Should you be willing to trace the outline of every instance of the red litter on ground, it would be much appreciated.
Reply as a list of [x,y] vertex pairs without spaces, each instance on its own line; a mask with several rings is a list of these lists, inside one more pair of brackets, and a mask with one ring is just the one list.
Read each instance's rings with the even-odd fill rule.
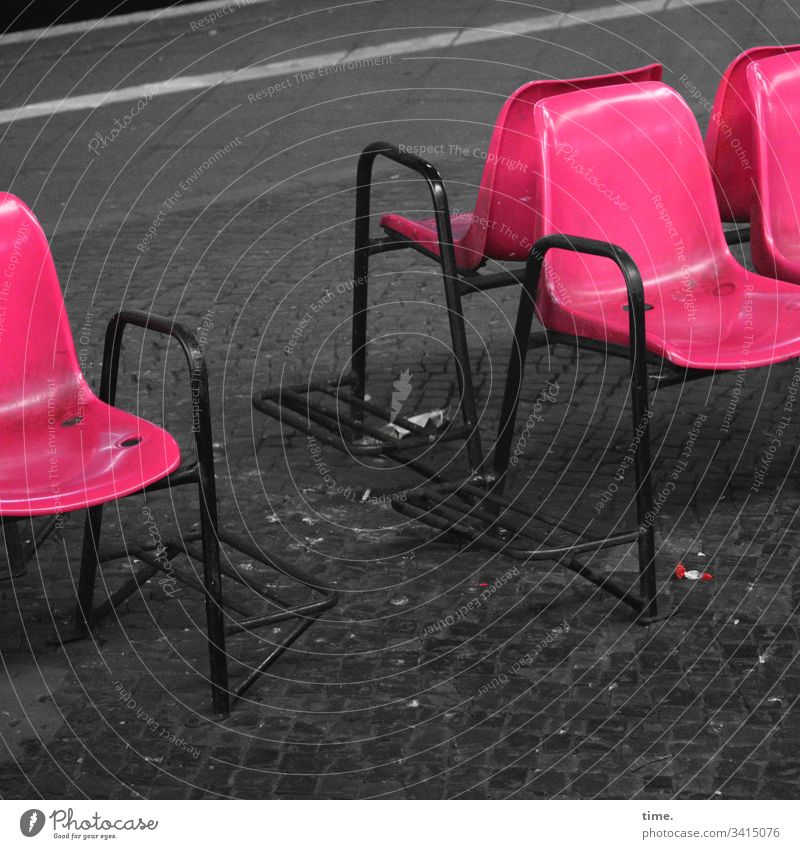
[[698,570],[687,570],[683,564],[679,563],[675,568],[674,573],[674,577],[679,580],[684,579],[692,581],[700,580],[706,582],[713,580],[713,575],[708,572],[702,572]]

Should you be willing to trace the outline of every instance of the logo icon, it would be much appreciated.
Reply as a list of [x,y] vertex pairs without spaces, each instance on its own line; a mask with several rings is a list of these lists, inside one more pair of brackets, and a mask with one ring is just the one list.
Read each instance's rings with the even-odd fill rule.
[[404,403],[408,398],[412,390],[412,385],[411,381],[412,373],[407,369],[401,373],[398,379],[393,382],[393,394],[392,392],[390,422],[394,422],[397,416],[400,412]]
[[23,813],[20,819],[20,829],[22,834],[27,837],[33,837],[39,834],[45,825],[45,815],[41,810],[35,809],[31,809]]

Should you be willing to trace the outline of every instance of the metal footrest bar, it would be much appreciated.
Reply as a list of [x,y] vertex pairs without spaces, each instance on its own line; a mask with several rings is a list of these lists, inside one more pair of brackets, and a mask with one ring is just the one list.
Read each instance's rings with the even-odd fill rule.
[[[500,554],[526,563],[551,560],[584,578],[640,613],[646,608],[640,596],[624,586],[615,579],[578,560],[575,555],[633,543],[639,539],[638,531],[629,531],[597,539],[583,540],[577,534],[577,540],[571,544],[555,547],[544,547],[541,539],[529,528],[530,514],[503,498],[489,494],[474,485],[466,485],[468,490],[478,502],[460,496],[465,488],[452,485],[429,487],[409,495],[406,500],[392,503],[394,509],[437,530],[455,533],[478,545]],[[516,513],[525,516],[525,522],[520,523],[511,516]],[[489,509],[483,509],[482,501],[489,502]]]
[[[153,554],[154,548],[130,546],[125,550],[101,551],[98,561],[103,564],[132,557],[152,566],[158,571],[168,572],[178,581],[195,591],[203,593],[204,589],[202,582],[175,565],[173,561],[178,554],[186,554],[184,547],[168,540],[164,545],[166,559],[170,567],[165,566],[164,562]],[[225,606],[244,616],[251,616],[251,611],[234,601],[226,600]],[[97,619],[102,618],[99,606],[97,612]],[[123,596],[115,606],[124,601],[127,596]],[[128,595],[135,591],[135,586]],[[111,612],[109,607],[105,612]]]
[[[228,531],[218,530],[218,538],[221,543],[286,576],[297,583],[320,596],[319,600],[292,604],[278,596],[273,590],[259,587],[235,570],[229,567],[236,575],[233,579],[249,588],[275,605],[284,609],[276,613],[253,617],[233,623],[226,628],[226,633],[233,634],[249,632],[261,627],[292,619],[298,620],[297,627],[273,648],[267,656],[237,685],[231,688],[232,704],[239,700],[260,677],[323,612],[333,607],[338,602],[338,593],[314,580],[303,571],[275,555],[266,555],[250,541]],[[223,571],[228,574],[228,570],[223,565]]]
[[107,599],[93,609],[91,625],[101,620],[113,610],[126,600],[157,573],[161,570],[162,566],[158,562],[145,562],[143,566],[134,571],[133,575],[122,583]]
[[239,700],[246,692],[260,677],[310,626],[314,620],[310,618],[301,620],[295,630],[291,633],[280,643],[274,646],[272,651],[264,658],[258,666],[254,669],[236,686],[231,690],[233,703]]
[[303,605],[292,607],[279,613],[267,614],[238,621],[226,627],[226,635],[229,636],[250,631],[262,627],[278,623],[294,617],[307,618],[313,618],[320,612],[320,608],[323,602],[314,602]]
[[[224,607],[239,613],[243,618],[232,622],[224,628],[225,636],[233,636],[293,619],[298,620],[296,628],[274,645],[268,655],[237,685],[230,688],[231,707],[323,612],[333,607],[339,598],[336,592],[316,582],[302,571],[281,558],[262,553],[255,545],[229,532],[219,532],[218,537],[219,542],[286,576],[293,581],[320,595],[321,599],[293,604],[270,588],[261,587],[224,560],[220,563],[220,572],[278,608],[276,612],[257,615],[233,600],[224,599]],[[164,543],[165,554],[160,558],[145,549],[133,546],[123,551],[103,552],[99,559],[101,563],[132,557],[142,561],[142,565],[104,601],[93,609],[90,621],[93,626],[114,610],[160,571],[168,571],[163,559],[169,561],[169,570],[179,580],[202,594],[206,592],[202,582],[176,568],[172,561],[177,556],[182,554],[202,564],[202,549],[185,543],[199,540],[199,534],[189,534],[179,543],[168,541]],[[88,632],[84,629],[76,629],[67,635],[59,637],[54,643],[64,644],[85,638]]]
[[[470,435],[467,429],[446,423],[440,428],[425,427],[403,416],[391,414],[389,410],[368,401],[342,386],[350,386],[350,381],[334,382],[299,384],[264,391],[253,396],[252,403],[256,409],[344,453],[359,456],[387,456],[398,449],[404,451],[431,447],[437,443],[464,440]],[[335,409],[311,397],[313,393],[334,399],[338,405]],[[395,435],[398,428],[408,432],[403,435]]]
[[[140,549],[132,547],[129,550],[130,555],[158,567],[161,572],[167,572],[177,580],[191,589],[202,594],[205,590],[202,582],[175,565],[173,561],[175,557],[181,554],[188,555],[184,548],[172,542],[165,542],[166,558],[169,563],[169,570],[160,559],[145,549]],[[253,611],[234,600],[225,599],[224,606],[243,616],[251,616]],[[198,556],[194,559],[202,560]]]
[[[88,623],[75,622],[73,628],[66,634],[57,633],[55,638],[48,640],[48,644],[63,645],[85,639],[92,628],[136,592],[162,569],[162,565],[156,561],[137,556],[143,561],[143,565],[134,571],[132,575],[113,591],[106,600],[92,608]],[[107,562],[122,558],[115,556],[111,556],[101,562]]]
[[[285,608],[289,607],[291,603],[272,590],[258,585],[254,583],[228,562],[222,560],[220,567],[222,574],[262,598],[269,599],[279,606]],[[202,552],[200,548],[184,545],[183,549],[185,554],[198,562],[202,562]],[[250,616],[250,611],[245,615]]]
[[[277,572],[321,596],[319,600],[294,604],[272,589],[260,585],[244,575],[223,558],[220,563],[220,569],[223,574],[277,608],[276,612],[254,615],[246,613],[245,618],[231,622],[224,627],[225,636],[234,636],[293,619],[299,620],[294,630],[273,646],[269,654],[237,685],[230,688],[232,698],[231,707],[322,613],[335,605],[338,599],[336,592],[316,582],[302,571],[282,558],[272,554],[267,555],[248,540],[224,530],[218,530],[219,542]],[[189,544],[200,539],[200,534],[185,535],[179,543],[166,543],[168,550],[182,553],[198,562],[203,562],[201,549]],[[224,606],[242,613],[242,609],[226,598]]]

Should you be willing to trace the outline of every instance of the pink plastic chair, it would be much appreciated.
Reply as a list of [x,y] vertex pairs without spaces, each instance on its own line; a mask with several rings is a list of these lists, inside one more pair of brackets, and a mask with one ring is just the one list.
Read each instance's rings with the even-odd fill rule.
[[[479,498],[476,486],[440,487],[394,507],[439,529],[449,529],[522,559],[557,559],[650,619],[657,615],[654,536],[650,474],[648,387],[688,381],[717,371],[768,365],[800,356],[800,291],[796,286],[748,272],[732,256],[720,224],[703,144],[694,116],[677,92],[659,83],[647,82],[565,94],[540,101],[535,107],[533,133],[540,141],[543,173],[541,213],[545,230],[553,234],[538,240],[530,255],[519,307],[494,460],[497,488]],[[600,539],[580,539],[571,545],[548,550],[530,530],[531,517],[499,496],[508,466],[526,354],[531,344],[553,344],[559,342],[630,358],[637,529]],[[574,559],[576,553],[635,542],[639,549],[640,594]],[[534,310],[547,332],[530,336]],[[648,358],[655,360],[655,370],[648,374]]]
[[754,181],[756,189],[753,199],[751,218],[751,244],[754,267],[762,273],[800,284],[800,180],[797,169],[798,152],[800,148],[800,53],[793,52],[751,62],[747,72],[750,95],[755,108],[754,133]]
[[757,46],[744,51],[728,66],[720,82],[714,102],[705,141],[707,156],[715,178],[714,187],[721,218],[727,222],[747,222],[750,217],[753,193],[752,173],[755,156],[752,127],[755,119],[755,110],[748,87],[747,76],[749,67],[753,62],[800,49],[800,45],[782,46]]
[[[462,303],[462,296],[520,283],[522,269],[480,274],[477,269],[489,260],[504,261],[524,260],[536,236],[539,201],[537,190],[539,169],[532,125],[533,105],[544,97],[563,92],[636,81],[661,79],[661,65],[654,64],[629,71],[569,80],[543,80],[524,84],[505,102],[495,125],[474,212],[451,216],[443,180],[433,165],[389,143],[375,142],[362,151],[357,170],[352,357],[349,393],[340,393],[338,381],[334,389],[340,400],[352,404],[355,414],[350,418],[319,405],[301,394],[302,386],[286,391],[271,389],[253,396],[254,407],[352,455],[364,452],[364,432],[372,439],[370,451],[382,434],[377,424],[367,431],[361,428],[363,415],[369,414],[388,421],[390,414],[364,404],[367,367],[367,325],[369,258],[376,254],[409,247],[441,263],[452,342],[461,396],[462,428],[450,427],[446,438],[466,440],[469,468],[474,472],[481,467],[483,459]],[[370,236],[370,200],[373,168],[376,157],[383,156],[421,175],[428,183],[435,217],[417,221],[395,214],[381,216],[380,225],[388,235],[381,240]],[[383,451],[399,460],[398,450],[413,444],[428,444],[429,435],[412,431],[405,441],[384,437]],[[342,441],[341,432],[354,434],[350,441]]]
[[[285,643],[290,644],[336,597],[326,592],[323,601],[293,609],[278,603],[279,612],[238,622],[226,621],[222,605],[220,541],[270,565],[254,547],[218,529],[206,361],[194,335],[180,325],[156,316],[130,311],[113,316],[107,331],[99,399],[91,390],[80,370],[52,257],[45,235],[31,211],[15,196],[0,192],[0,517],[5,528],[24,518],[65,513],[89,507],[84,539],[74,634],[66,639],[85,636],[89,629],[160,570],[167,568],[181,576],[170,560],[186,550],[187,537],[160,550],[130,548],[126,551],[146,564],[96,609],[93,602],[96,573],[101,560],[98,550],[103,505],[135,493],[188,483],[199,485],[202,551],[194,556],[204,564],[204,584],[198,587],[190,576],[183,580],[205,592],[213,706],[216,712],[226,716],[232,704],[256,678],[262,667],[235,690],[229,690],[225,636],[298,616],[301,629]],[[130,324],[171,336],[187,356],[195,415],[197,460],[182,467],[179,446],[166,430],[114,406],[122,338],[125,327]],[[308,587],[315,586],[290,566],[287,573]],[[22,551],[11,538],[10,554],[18,558],[31,553]],[[271,662],[286,646],[279,643],[266,662]],[[225,573],[245,583],[229,566]]]
[[[800,353],[800,323],[794,318],[800,302],[800,292],[793,285],[748,272],[734,259],[718,225],[700,137],[691,112],[676,93],[664,85],[652,83],[604,90],[602,111],[592,95],[549,100],[536,110],[546,156],[543,207],[544,227],[552,232],[575,232],[584,237],[622,244],[641,272],[647,306],[647,350],[682,369],[725,370],[762,366],[788,359]],[[569,254],[554,255],[539,289],[538,312],[545,327],[561,333],[622,345],[629,344],[629,320],[625,282],[611,262]],[[601,193],[580,174],[580,162],[590,162],[599,185],[613,187]],[[592,137],[599,128],[588,105],[603,115],[602,136]],[[669,146],[661,126],[668,126],[676,141]],[[654,188],[650,198],[644,196],[643,184]]]
[[[450,216],[456,265],[459,272],[474,271],[489,259],[506,262],[525,261],[531,245],[521,237],[535,233],[539,206],[539,169],[535,154],[536,148],[532,130],[533,106],[544,98],[574,90],[586,90],[626,82],[661,81],[662,67],[658,63],[623,72],[566,80],[539,80],[524,84],[508,98],[498,116],[489,147],[474,212]],[[392,236],[411,241],[420,250],[441,257],[436,218],[415,221],[396,214],[381,216],[380,226]]]

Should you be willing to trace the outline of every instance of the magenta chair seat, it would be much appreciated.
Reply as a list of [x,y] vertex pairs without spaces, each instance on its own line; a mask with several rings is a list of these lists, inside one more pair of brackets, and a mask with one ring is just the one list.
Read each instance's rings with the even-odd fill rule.
[[[680,278],[662,279],[655,285],[645,283],[646,302],[651,307],[646,314],[646,339],[648,351],[684,369],[725,370],[764,366],[800,355],[800,291],[792,284],[751,273],[740,266],[708,270],[709,279],[688,294]],[[544,296],[538,306],[545,326],[557,332],[605,341],[610,344],[627,345],[629,338],[626,288],[617,269],[612,266],[605,273],[594,271],[588,287],[586,276],[570,288],[571,302],[567,304],[557,302],[557,295]],[[636,265],[645,265],[639,258]]]
[[[480,229],[471,227],[476,213],[457,213],[450,218],[457,269],[464,271],[475,270],[484,260],[484,247],[481,239],[475,237],[480,235]],[[440,251],[435,217],[421,220],[413,220],[392,212],[382,216],[378,225],[388,232],[397,234],[412,242],[420,248],[438,258]]]
[[72,511],[110,501],[138,491],[169,474],[180,465],[180,453],[174,438],[152,423],[100,402],[87,385],[80,370],[56,272],[45,235],[31,211],[14,195],[0,193],[0,266],[5,270],[0,281],[0,516],[37,516]]
[[750,48],[735,58],[725,70],[716,94],[705,140],[707,156],[715,178],[714,187],[721,218],[728,222],[746,222],[750,218],[753,195],[753,172],[756,156],[754,147],[753,126],[756,119],[755,108],[748,86],[748,69],[753,62],[759,62],[770,57],[799,50],[800,45],[769,45]]
[[39,403],[27,406],[20,421],[3,423],[0,433],[0,514],[8,516],[39,516],[72,511],[109,502],[134,493],[165,477],[180,466],[180,450],[170,434],[153,424],[119,409],[107,405],[92,396],[83,409],[81,422],[72,425],[76,413],[73,404],[48,411],[46,398]]
[[749,91],[755,110],[753,134],[755,155],[754,180],[756,190],[753,199],[751,218],[752,257],[756,270],[800,284],[800,181],[797,170],[798,152],[800,148],[800,53],[794,52],[761,59],[750,64],[747,72]]
[[[791,284],[747,272],[731,255],[720,223],[703,144],[693,113],[675,91],[660,83],[649,82],[562,95],[544,100],[535,107],[536,125],[542,140],[544,174],[542,211],[545,231],[617,243],[630,255],[641,273],[645,293],[647,350],[684,369],[720,370],[767,365],[800,355],[800,290]],[[545,328],[624,346],[630,342],[626,287],[618,268],[608,259],[554,250],[549,256],[538,290],[537,311]]]
[[[450,216],[457,268],[463,272],[474,271],[489,258],[499,261],[525,261],[533,241],[539,208],[538,187],[538,163],[535,154],[535,137],[532,132],[533,106],[543,98],[577,90],[586,90],[620,83],[661,80],[662,67],[658,63],[628,71],[568,80],[539,80],[524,84],[511,95],[501,109],[492,136],[474,211]],[[412,242],[425,252],[440,257],[439,239],[435,219],[413,220],[397,214],[386,214],[380,220],[381,227]]]

